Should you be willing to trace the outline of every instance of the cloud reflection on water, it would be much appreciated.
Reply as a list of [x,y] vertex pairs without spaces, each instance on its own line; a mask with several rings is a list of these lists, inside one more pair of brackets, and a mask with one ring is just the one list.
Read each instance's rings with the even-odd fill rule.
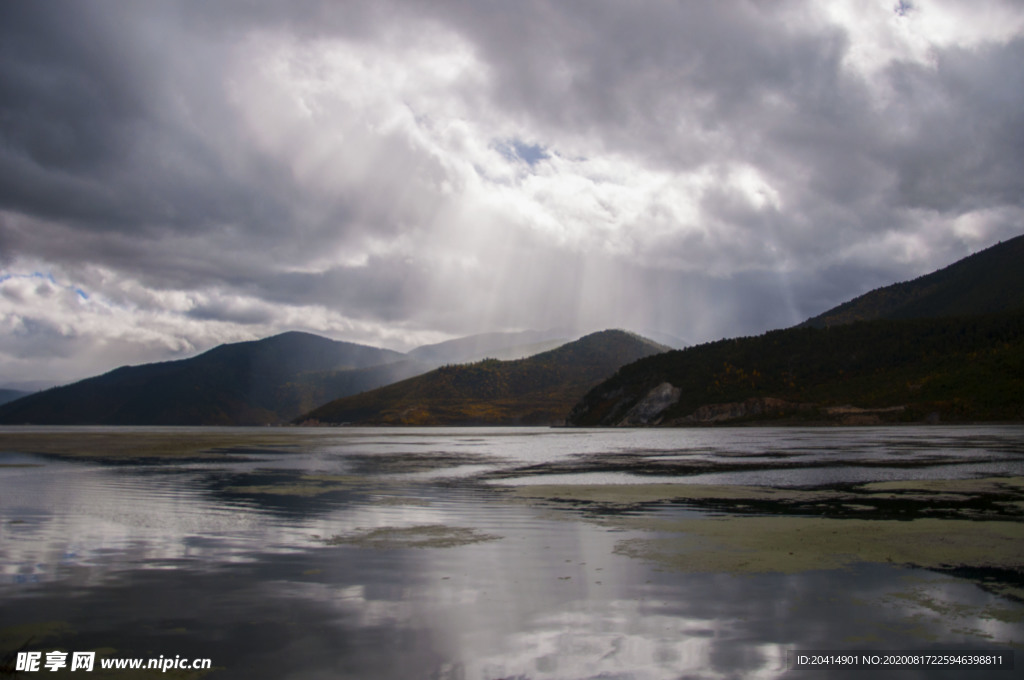
[[[365,484],[310,497],[237,491],[346,471],[346,452],[396,457],[426,448],[435,451],[470,450],[510,466],[540,460],[571,460],[579,452],[641,450],[666,455],[714,456],[719,452],[764,455],[763,431],[687,433],[593,432],[408,432],[391,436],[355,431],[336,433],[338,446],[210,464],[103,465],[32,458],[43,467],[4,468],[0,501],[0,628],[36,621],[67,621],[78,633],[57,643],[78,649],[104,647],[212,657],[224,678],[417,677],[456,678],[773,678],[782,676],[784,649],[899,646],[920,649],[939,644],[974,648],[1024,639],[1019,605],[983,591],[970,582],[924,571],[885,565],[854,565],[851,569],[790,574],[680,574],[613,552],[619,541],[649,534],[585,521],[581,514],[503,501],[501,493],[470,484],[364,473]],[[501,539],[446,548],[378,548],[324,544],[327,537],[378,528],[424,526],[466,527]],[[851,432],[780,431],[772,443],[809,456],[831,456],[844,436],[861,457],[883,458],[914,439],[906,432]],[[976,433],[949,428],[931,436],[941,450],[977,440]],[[956,677],[922,672],[904,677]]]

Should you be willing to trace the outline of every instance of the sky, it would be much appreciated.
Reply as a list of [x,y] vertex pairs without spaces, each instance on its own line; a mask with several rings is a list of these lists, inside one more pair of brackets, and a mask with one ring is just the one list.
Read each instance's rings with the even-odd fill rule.
[[921,275],[1024,232],[1024,6],[1017,0],[743,0],[712,2],[653,0],[391,1],[54,1],[0,3],[0,387],[59,385],[123,365],[187,357],[215,346],[295,330],[396,350],[481,332],[559,327],[665,333],[692,344],[789,326],[874,288]]

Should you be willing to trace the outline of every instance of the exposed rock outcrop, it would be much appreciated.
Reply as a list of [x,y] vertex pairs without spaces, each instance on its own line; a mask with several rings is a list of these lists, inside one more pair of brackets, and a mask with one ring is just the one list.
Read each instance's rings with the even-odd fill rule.
[[653,425],[659,424],[664,411],[679,401],[681,394],[681,390],[670,383],[664,382],[652,389],[638,402],[634,405],[617,424],[626,427],[632,426]]

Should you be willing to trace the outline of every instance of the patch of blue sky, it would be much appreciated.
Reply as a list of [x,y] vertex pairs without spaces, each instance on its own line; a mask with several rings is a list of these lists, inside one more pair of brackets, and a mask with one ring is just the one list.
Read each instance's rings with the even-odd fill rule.
[[52,273],[48,272],[35,271],[29,274],[14,274],[6,273],[0,274],[0,284],[8,280],[17,278],[22,279],[42,279],[61,287],[70,287],[82,300],[89,300],[90,296],[83,288],[76,286],[66,286],[57,282]]
[[532,167],[537,163],[543,160],[550,158],[550,155],[544,147],[538,144],[531,145],[526,143],[519,139],[515,138],[513,139],[496,144],[496,149],[507,159],[515,161],[520,160],[525,162]]
[[51,273],[35,271],[30,274],[8,273],[0,274],[0,283],[11,279],[43,279],[55,284],[57,283],[55,279]]

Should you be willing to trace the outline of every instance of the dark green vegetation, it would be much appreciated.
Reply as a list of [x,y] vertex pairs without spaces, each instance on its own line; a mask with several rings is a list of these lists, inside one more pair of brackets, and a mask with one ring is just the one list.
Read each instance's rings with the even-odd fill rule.
[[0,424],[55,424],[248,425],[285,422],[314,406],[337,396],[364,390],[425,370],[423,366],[409,361],[400,353],[349,343],[333,341],[310,334],[292,332],[257,341],[222,345],[190,359],[119,368],[103,375],[36,393],[0,407]]
[[963,259],[945,268],[911,281],[894,284],[865,294],[808,320],[800,325],[823,327],[868,320],[926,318],[961,316],[1024,309],[1024,236],[1019,236]]
[[490,424],[500,425],[561,423],[571,407],[589,388],[624,364],[666,350],[663,346],[623,331],[603,331],[529,358],[512,361],[485,360],[473,364],[442,367],[429,373],[366,393],[339,399],[309,413],[299,419],[327,423],[390,424],[413,425]]
[[840,423],[1013,421],[1024,420],[1024,264],[1024,236],[993,247],[923,278],[871,292],[794,328],[769,332],[761,336],[723,340],[647,358],[626,367],[587,394],[573,409],[567,421],[574,425],[680,425],[752,422],[835,422]]
[[28,392],[9,389],[0,389],[0,405],[19,399],[31,393]]
[[568,421],[575,425],[622,425],[632,409],[655,388],[667,382],[679,390],[678,399],[668,407],[627,424],[673,425],[766,420],[801,421],[831,420],[853,425],[892,421],[1007,421],[1024,419],[1024,312],[964,318],[864,322],[829,328],[797,328],[770,332],[758,337],[724,340],[649,358],[624,367],[616,375],[590,392],[573,410]]

